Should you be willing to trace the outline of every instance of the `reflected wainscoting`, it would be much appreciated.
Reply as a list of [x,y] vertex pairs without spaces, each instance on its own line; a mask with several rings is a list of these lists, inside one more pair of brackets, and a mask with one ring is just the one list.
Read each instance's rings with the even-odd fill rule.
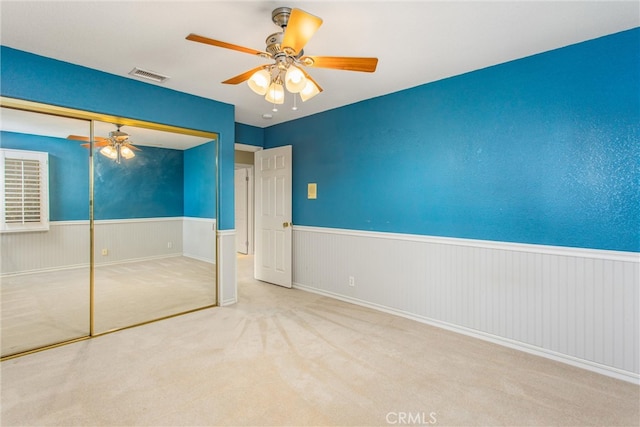
[[[216,273],[216,219],[178,217],[95,221],[94,226],[95,252],[94,263],[94,333],[100,333],[203,307],[217,304]],[[89,335],[90,285],[89,252],[90,244],[89,221],[52,222],[49,231],[22,233],[4,233],[0,236],[2,255],[1,295],[2,311],[2,356],[8,355]]]
[[[212,263],[216,262],[216,219],[183,217],[159,218],[100,220],[94,221],[95,265],[182,255]],[[85,266],[89,264],[89,221],[61,221],[51,222],[49,231],[20,233],[4,233],[0,235],[1,263],[2,275],[49,271]]]
[[636,383],[640,381],[640,254],[633,253],[496,242],[298,226],[294,226],[293,240],[294,254],[293,282],[295,287],[378,309],[536,354]]

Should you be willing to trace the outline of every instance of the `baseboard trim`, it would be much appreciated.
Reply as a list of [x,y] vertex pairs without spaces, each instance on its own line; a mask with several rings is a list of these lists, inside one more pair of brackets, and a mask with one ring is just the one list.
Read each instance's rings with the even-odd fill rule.
[[15,272],[0,274],[0,278],[16,277],[19,276],[40,273],[45,273],[61,271],[78,269],[83,268],[89,268],[89,263],[84,263],[80,264],[73,264],[48,268],[26,270]]
[[208,263],[213,265],[217,264],[215,260],[208,259],[204,257],[201,257],[194,255],[186,253],[183,253],[182,256],[196,260]]
[[[45,273],[68,270],[83,268],[89,268],[91,264],[87,263],[76,264],[47,268],[27,270],[16,272],[1,274],[0,278],[17,276],[40,273]],[[98,268],[106,266],[144,261],[154,260],[168,258],[179,257],[183,256],[198,259],[192,256],[180,253],[172,253],[170,254],[156,255],[152,256],[135,258],[120,260],[95,263],[93,268]],[[199,259],[199,260],[208,262],[214,264],[209,260]]]
[[567,355],[506,338],[448,323],[385,306],[304,285],[299,283],[293,283],[293,288],[339,300],[412,320],[493,343],[570,365],[576,367],[631,383],[640,385],[640,375],[612,367]]
[[237,299],[235,298],[229,298],[231,299],[222,300],[220,306],[229,306],[233,305],[237,303]]

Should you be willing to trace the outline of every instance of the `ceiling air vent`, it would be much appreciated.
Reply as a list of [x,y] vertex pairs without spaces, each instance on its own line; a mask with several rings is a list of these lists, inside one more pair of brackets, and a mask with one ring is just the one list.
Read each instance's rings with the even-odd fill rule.
[[128,73],[128,74],[138,77],[150,80],[157,82],[162,83],[170,77],[150,71],[142,69],[136,67]]

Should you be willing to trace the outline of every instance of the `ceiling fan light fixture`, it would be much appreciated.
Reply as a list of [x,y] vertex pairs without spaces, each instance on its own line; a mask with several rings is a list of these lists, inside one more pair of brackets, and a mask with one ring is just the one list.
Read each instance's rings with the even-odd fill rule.
[[111,145],[105,145],[100,151],[101,154],[109,158],[109,159],[116,160],[117,158],[117,151],[115,147]]
[[288,69],[285,76],[285,82],[286,88],[289,92],[294,93],[298,93],[304,89],[306,85],[307,80],[304,74],[298,67],[291,65]]
[[247,82],[252,91],[259,95],[265,95],[269,87],[271,80],[271,75],[267,70],[263,69],[254,73]]
[[92,139],[96,145],[93,147],[101,147],[99,150],[100,154],[114,161],[119,164],[123,158],[128,159],[135,157],[134,150],[141,150],[129,142],[129,136],[127,133],[120,131],[120,125],[117,125],[117,131],[110,132],[108,138],[98,137],[93,138],[75,135],[69,135],[66,139],[85,141],[84,147],[91,148]]
[[[374,72],[378,62],[378,58],[323,56],[305,56],[304,49],[306,45],[322,24],[322,19],[298,8],[280,7],[272,11],[272,21],[283,30],[266,37],[266,52],[217,40],[191,33],[185,38],[188,40],[237,51],[273,60],[271,64],[256,67],[222,82],[224,84],[237,84],[247,81],[249,86],[255,93],[265,97],[266,101],[273,104],[273,111],[277,111],[276,104],[284,104],[285,90],[294,95],[300,93],[302,101],[307,101],[324,90],[304,71],[304,67],[311,67],[364,72]],[[294,96],[293,110],[297,109]]]
[[130,159],[134,157],[135,157],[135,153],[129,147],[125,146],[121,146],[120,149],[121,156],[126,159]]
[[300,91],[300,96],[303,102],[304,102],[312,98],[320,93],[320,91],[316,84],[309,79],[306,79],[306,84],[304,88]]
[[282,84],[276,82],[272,82],[266,94],[265,99],[269,102],[275,104],[283,104],[285,95],[284,92],[284,88]]

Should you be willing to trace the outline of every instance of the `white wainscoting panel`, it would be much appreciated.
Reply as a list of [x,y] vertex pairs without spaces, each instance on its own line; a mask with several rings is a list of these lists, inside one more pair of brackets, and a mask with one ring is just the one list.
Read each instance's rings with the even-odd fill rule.
[[189,217],[183,217],[183,242],[184,256],[193,258],[212,263],[216,263],[216,220],[212,219]]
[[[640,381],[640,254],[632,253],[456,239],[295,226],[293,236],[294,263],[293,279],[295,287],[361,304],[489,340],[636,383]],[[349,276],[354,278],[355,286],[349,286]]]
[[219,292],[219,300],[221,306],[225,306],[235,304],[238,298],[237,293],[237,259],[235,230],[220,230],[218,233],[220,257],[218,268]]
[[[110,220],[99,220],[94,222],[94,238],[95,260],[96,265],[141,259],[145,259],[181,255],[183,251],[182,224],[183,217],[126,219]],[[107,254],[103,255],[103,250],[106,250]]]
[[0,266],[2,275],[24,273],[33,271],[62,269],[89,265],[90,231],[89,221],[66,221],[62,222],[51,222],[49,231],[0,233],[0,249],[1,253]]

